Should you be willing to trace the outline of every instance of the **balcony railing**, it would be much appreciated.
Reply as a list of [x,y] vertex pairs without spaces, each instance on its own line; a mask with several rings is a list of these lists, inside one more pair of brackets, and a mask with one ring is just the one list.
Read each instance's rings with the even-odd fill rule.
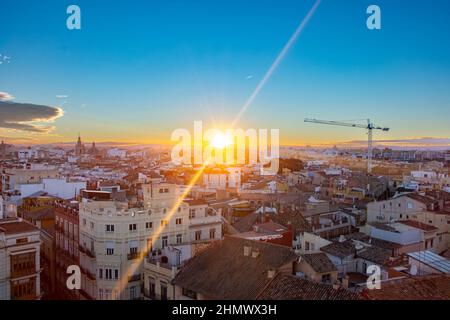
[[18,270],[13,268],[11,271],[11,278],[16,278],[33,275],[36,274],[36,265],[33,264],[33,265],[28,268],[20,269]]
[[139,258],[140,257],[140,253],[138,252],[134,253],[128,253],[127,255],[127,259],[130,260],[134,260]]
[[141,275],[139,274],[137,275],[129,276],[128,278],[128,282],[133,282],[142,280],[141,279]]

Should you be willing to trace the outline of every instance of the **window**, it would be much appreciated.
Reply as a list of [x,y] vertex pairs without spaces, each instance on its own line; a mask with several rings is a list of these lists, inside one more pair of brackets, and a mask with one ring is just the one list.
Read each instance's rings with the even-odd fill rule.
[[106,227],[106,232],[114,232],[114,225],[107,224]]
[[131,287],[130,288],[130,300],[134,300],[137,299],[137,295],[136,293],[137,291],[135,286]]
[[168,225],[169,224],[168,220],[161,220],[161,226],[164,227]]
[[114,249],[115,245],[114,241],[107,241],[106,244],[106,254],[109,255],[114,255]]
[[103,300],[103,291],[104,290],[100,289],[98,291],[99,300]]
[[103,269],[101,268],[99,268],[99,278],[102,279],[103,279]]
[[152,242],[152,238],[148,238],[150,239],[147,239],[147,251],[151,252],[153,249]]
[[130,254],[137,254],[137,247],[131,247],[130,250]]
[[169,189],[167,188],[165,188],[164,191],[164,193],[169,193]]
[[146,229],[151,229],[152,227],[152,222],[146,222],[145,227],[146,225]]
[[114,271],[114,278],[117,279],[119,278],[119,271],[120,270],[116,269]]
[[176,237],[176,243],[178,244],[182,243],[182,234],[177,234]]
[[182,223],[182,218],[177,218],[176,221],[176,225],[181,225]]
[[410,202],[408,202],[407,205],[407,209],[412,209],[413,207],[412,203]]
[[305,251],[309,251],[310,249],[309,250],[310,246],[310,244],[307,240],[305,243]]
[[83,219],[83,226],[86,226],[86,219]]
[[149,282],[148,297],[152,299],[156,298],[155,297],[155,282],[154,278],[150,277],[149,278]]
[[92,222],[90,222],[90,228],[93,229],[94,229],[94,223]]
[[190,209],[189,213],[189,217],[190,219],[195,218],[195,209]]
[[201,230],[197,231],[195,233],[195,239],[196,241],[201,240]]
[[216,230],[217,229],[214,228],[210,229],[209,235],[210,233],[210,239],[215,239],[215,234]]
[[159,189],[159,193],[164,193],[164,189]]
[[129,231],[136,231],[137,229],[137,224],[129,224]]
[[111,300],[111,290],[106,289],[105,292],[105,300]]
[[112,279],[112,269],[108,268],[105,268],[105,279]]
[[383,209],[387,208],[386,207],[385,203],[384,205],[383,203]]
[[197,300],[197,293],[188,289],[184,288],[182,288],[182,295],[188,297],[192,299]]
[[161,282],[161,288],[160,286],[161,292],[161,300],[167,300],[167,284],[163,282]]
[[167,236],[163,236],[162,239],[162,248],[163,248],[167,247],[168,243],[168,238]]
[[398,203],[398,207],[401,207],[401,203]]
[[331,275],[329,274],[324,274],[323,276],[322,274],[322,279],[321,279],[323,283],[329,283],[331,280]]

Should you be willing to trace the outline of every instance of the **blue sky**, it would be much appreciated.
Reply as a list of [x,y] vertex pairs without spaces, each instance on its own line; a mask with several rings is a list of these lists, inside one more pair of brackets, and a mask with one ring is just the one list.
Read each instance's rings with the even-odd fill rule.
[[[171,131],[180,127],[191,128],[194,120],[203,120],[206,126],[215,125],[225,127],[232,121],[287,41],[315,2],[311,0],[172,1],[43,1],[3,0],[0,12],[0,54],[10,57],[10,61],[0,65],[0,90],[16,97],[13,101],[63,107],[65,114],[53,123],[54,131],[39,134],[0,128],[0,136],[18,139],[32,136],[40,141],[73,141],[79,131],[87,141],[109,141],[161,142],[169,140]],[[446,0],[423,1],[383,0],[323,0],[302,33],[240,121],[238,127],[279,128],[282,142],[303,144],[366,139],[363,132],[351,128],[325,127],[302,122],[305,117],[335,120],[371,118],[375,122],[392,128],[391,132],[377,135],[379,139],[404,139],[422,137],[450,138],[450,2]],[[371,4],[379,4],[382,14],[382,29],[373,31],[366,29],[366,8]],[[82,30],[66,29],[66,7],[75,3],[81,8]]]

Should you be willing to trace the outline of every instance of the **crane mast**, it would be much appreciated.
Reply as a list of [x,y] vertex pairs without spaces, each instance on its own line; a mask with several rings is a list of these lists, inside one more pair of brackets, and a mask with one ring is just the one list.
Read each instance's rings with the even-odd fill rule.
[[304,121],[306,122],[322,124],[350,127],[358,128],[367,129],[368,138],[367,159],[367,174],[371,176],[372,170],[373,145],[373,130],[389,131],[389,128],[376,126],[367,118],[367,125],[350,123],[335,121],[321,120],[305,118]]

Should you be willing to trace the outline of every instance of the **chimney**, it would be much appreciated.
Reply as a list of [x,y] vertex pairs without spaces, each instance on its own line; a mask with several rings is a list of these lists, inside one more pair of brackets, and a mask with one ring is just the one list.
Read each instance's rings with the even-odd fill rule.
[[268,278],[269,279],[273,279],[275,275],[275,270],[271,268],[272,269],[269,269],[267,274]]
[[249,246],[244,246],[244,256],[249,256],[251,252],[251,247]]
[[333,285],[333,289],[338,290],[341,286],[339,281],[338,280],[334,282]]
[[349,288],[349,277],[350,276],[346,275],[345,276],[343,279],[343,280],[342,284],[344,288]]
[[252,258],[257,258],[258,257],[260,252],[258,251],[260,250],[256,250],[252,251]]

